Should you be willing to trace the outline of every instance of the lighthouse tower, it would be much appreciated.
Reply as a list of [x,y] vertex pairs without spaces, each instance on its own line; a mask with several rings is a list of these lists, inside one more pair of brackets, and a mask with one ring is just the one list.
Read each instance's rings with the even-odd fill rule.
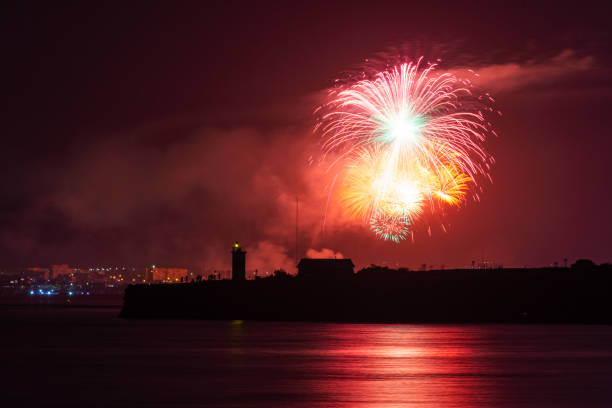
[[246,278],[246,251],[242,250],[242,249],[237,241],[233,244],[232,253],[232,280],[237,281],[244,281]]

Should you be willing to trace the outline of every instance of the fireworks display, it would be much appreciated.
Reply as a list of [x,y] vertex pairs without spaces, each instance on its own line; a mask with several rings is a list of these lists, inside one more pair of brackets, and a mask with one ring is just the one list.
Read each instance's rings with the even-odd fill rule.
[[451,206],[459,207],[471,195],[477,197],[476,190],[478,179],[486,177],[493,159],[483,148],[486,137],[492,130],[483,112],[491,111],[470,88],[469,81],[459,79],[451,73],[438,71],[435,63],[424,67],[421,60],[414,63],[404,63],[393,66],[375,74],[330,90],[330,100],[323,108],[317,128],[322,132],[324,153],[334,158],[332,165],[341,176],[338,190],[342,207],[352,217],[363,220],[379,238],[397,243],[405,239],[425,213],[432,214]]

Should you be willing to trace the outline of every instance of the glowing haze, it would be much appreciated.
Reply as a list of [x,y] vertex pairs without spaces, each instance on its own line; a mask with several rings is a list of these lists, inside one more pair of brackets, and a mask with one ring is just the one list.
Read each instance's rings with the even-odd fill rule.
[[427,215],[442,211],[449,206],[460,207],[468,197],[478,198],[479,179],[488,178],[488,171],[495,160],[483,148],[487,135],[494,132],[486,116],[495,110],[485,104],[494,101],[489,95],[477,95],[469,80],[461,80],[451,73],[437,70],[437,64],[424,64],[422,58],[415,62],[406,62],[393,66],[359,80],[336,86],[329,91],[329,101],[318,110],[321,114],[317,126],[323,137],[324,156],[330,159],[330,168],[340,176],[336,190],[341,204],[347,214],[368,224],[378,238],[399,243],[420,226],[427,223]]
[[[277,3],[273,13],[259,2],[237,8],[232,2],[218,3],[213,10],[201,2],[165,2],[163,7],[156,3],[126,2],[120,8],[81,1],[78,7],[58,7],[49,2],[15,4],[4,9],[4,76],[2,133],[6,135],[0,154],[2,189],[0,204],[0,266],[91,265],[159,265],[197,268],[206,274],[231,268],[230,245],[237,239],[247,251],[247,267],[251,272],[295,268],[296,195],[299,199],[298,259],[326,248],[352,259],[357,270],[372,263],[394,267],[471,267],[471,261],[485,259],[506,266],[543,265],[589,257],[598,263],[611,261],[609,237],[612,228],[609,159],[612,140],[606,119],[612,104],[612,77],[608,15],[596,7],[565,8],[531,4],[528,14],[522,7],[496,7],[450,2],[442,8],[431,2],[400,2],[373,7],[372,2]],[[448,71],[457,78],[454,88],[466,88],[474,95],[457,96],[468,104],[460,110],[477,114],[481,103],[491,104],[483,92],[492,92],[506,118],[490,120],[502,137],[476,143],[497,159],[491,171],[469,151],[469,158],[484,167],[474,180],[463,170],[463,182],[449,175],[437,179],[451,191],[420,195],[414,183],[397,180],[386,193],[390,200],[396,192],[415,208],[409,229],[384,217],[372,220],[364,216],[374,184],[351,184],[348,177],[369,178],[390,149],[381,131],[368,146],[355,147],[357,140],[325,151],[325,163],[315,161],[328,138],[313,137],[313,107],[324,105],[318,116],[334,111],[365,112],[352,105],[328,106],[341,91],[358,91],[357,85],[406,62],[415,62],[424,54],[418,73],[429,67],[427,61],[439,63],[428,75],[431,79]],[[376,238],[371,226],[404,231],[403,246]],[[399,136],[407,128],[410,137],[423,137],[422,122],[395,117]],[[434,196],[456,198],[450,205]],[[366,55],[378,61],[359,63]],[[465,77],[476,85],[462,84]]]

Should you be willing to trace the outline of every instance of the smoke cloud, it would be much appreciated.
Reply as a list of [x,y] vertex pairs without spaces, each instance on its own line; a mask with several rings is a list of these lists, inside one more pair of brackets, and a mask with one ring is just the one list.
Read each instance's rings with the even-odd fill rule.
[[503,93],[517,91],[532,86],[542,87],[548,85],[557,84],[565,78],[591,71],[596,67],[596,60],[591,56],[579,56],[573,49],[566,49],[551,58],[536,60],[529,60],[521,62],[512,62],[482,66],[472,69],[465,68],[454,70],[458,76],[469,79],[482,88],[494,93]]
[[[562,220],[575,217],[573,200],[565,200],[543,217],[514,197],[528,197],[531,202],[545,201],[557,191],[586,188],[579,182],[571,184],[576,169],[596,166],[590,156],[605,151],[574,143],[581,131],[571,129],[572,123],[596,123],[588,111],[580,118],[565,119],[572,115],[555,116],[555,102],[543,107],[523,97],[524,90],[572,79],[598,68],[595,59],[567,49],[550,58],[533,61],[501,63],[474,68],[474,74],[459,68],[455,73],[475,77],[476,84],[492,91],[521,120],[501,123],[499,131],[505,147],[495,154],[499,160],[492,174],[498,186],[487,186],[481,204],[468,203],[460,218],[450,212],[444,232],[440,227],[443,221],[432,223],[432,235],[417,231],[413,242],[398,245],[377,241],[363,223],[345,218],[333,199],[327,201],[335,176],[315,159],[320,155],[319,142],[307,118],[322,93],[314,93],[303,103],[244,114],[241,122],[211,126],[209,119],[174,117],[127,129],[92,134],[75,141],[61,156],[40,160],[25,180],[23,197],[0,214],[3,225],[0,234],[3,255],[27,265],[60,263],[81,264],[151,264],[198,267],[203,270],[230,270],[230,247],[237,239],[248,252],[247,270],[265,273],[281,268],[295,274],[296,220],[299,257],[328,258],[349,256],[358,264],[420,265],[425,262],[467,266],[471,260],[491,254],[502,264],[516,262],[509,254],[519,254],[526,259],[543,259],[538,250],[523,247],[523,237],[533,233],[532,224],[538,224],[539,241],[545,241]],[[589,175],[607,174],[602,169],[591,168]],[[554,141],[543,143],[543,136],[554,133]],[[606,228],[584,229],[593,236]],[[569,249],[577,244],[562,242],[556,246]],[[547,177],[539,177],[551,169],[560,173]],[[605,219],[607,209],[601,208],[599,219]],[[551,249],[545,256],[551,258],[558,255]],[[591,100],[576,99],[585,106]],[[515,166],[517,156],[521,158],[521,166]],[[592,134],[606,134],[595,129]],[[559,166],[560,161],[573,165]],[[254,123],[256,118],[267,124]]]
[[329,259],[333,258],[338,259],[343,259],[344,257],[342,253],[333,251],[332,249],[324,248],[318,251],[312,248],[307,250],[306,255],[307,258],[318,259]]

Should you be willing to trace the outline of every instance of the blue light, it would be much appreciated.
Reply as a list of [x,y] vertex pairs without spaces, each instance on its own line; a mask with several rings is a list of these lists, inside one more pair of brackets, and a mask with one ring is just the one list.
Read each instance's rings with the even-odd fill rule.
[[72,296],[73,292],[71,291],[69,291],[68,294],[70,296]]
[[50,295],[52,294],[52,291],[46,291],[48,292],[45,294]]
[[34,290],[30,290],[29,293],[30,295],[34,295],[35,291],[34,293]]

